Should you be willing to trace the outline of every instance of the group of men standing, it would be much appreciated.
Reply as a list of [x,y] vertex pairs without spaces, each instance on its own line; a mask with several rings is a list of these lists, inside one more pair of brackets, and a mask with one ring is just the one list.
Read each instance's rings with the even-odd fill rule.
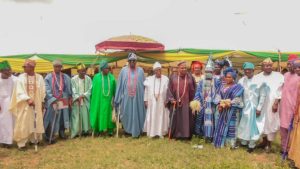
[[[256,142],[263,136],[263,142],[257,146],[270,151],[272,141],[274,141],[276,132],[280,130],[283,154],[290,151],[292,155],[299,157],[299,150],[295,150],[294,146],[299,146],[298,111],[300,96],[300,59],[295,55],[290,55],[287,63],[289,72],[283,75],[272,70],[273,62],[269,57],[262,62],[262,72],[254,76],[255,65],[249,62],[243,63],[244,77],[237,79],[237,71],[233,69],[232,64],[229,59],[213,61],[210,56],[204,68],[204,76],[201,72],[204,65],[200,62],[193,62],[191,67],[194,74],[187,72],[187,64],[183,61],[178,63],[178,71],[168,77],[161,74],[162,66],[157,61],[153,66],[154,75],[145,78],[143,69],[137,66],[137,55],[131,52],[128,56],[128,66],[122,67],[117,82],[111,73],[107,61],[102,61],[99,67],[101,71],[92,79],[86,75],[86,68],[84,64],[77,64],[78,75],[71,78],[62,72],[62,62],[58,60],[53,61],[54,72],[48,74],[45,79],[34,71],[36,64],[34,60],[26,60],[24,64],[24,73],[16,77],[11,75],[10,65],[5,61],[0,64],[1,75],[0,82],[0,98],[1,102],[0,125],[0,143],[10,145],[14,139],[21,150],[25,148],[28,141],[35,144],[41,141],[43,132],[45,140],[51,144],[55,142],[57,133],[60,138],[65,139],[65,130],[70,128],[72,138],[83,135],[107,133],[112,136],[116,126],[115,122],[120,119],[125,133],[137,138],[145,131],[149,137],[163,137],[168,134],[169,138],[184,139],[190,139],[194,134],[204,138],[208,142],[213,143],[215,147],[222,147],[227,144],[233,149],[237,148],[237,139],[241,139],[241,145],[248,146],[248,151],[252,152],[256,146]],[[293,138],[289,139],[291,134]],[[294,126],[294,130],[290,129]]]

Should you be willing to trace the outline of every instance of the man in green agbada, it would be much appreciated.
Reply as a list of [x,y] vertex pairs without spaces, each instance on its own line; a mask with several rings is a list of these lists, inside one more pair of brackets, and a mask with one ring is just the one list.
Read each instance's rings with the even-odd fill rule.
[[94,133],[99,134],[105,132],[106,132],[110,135],[112,135],[115,127],[115,123],[112,120],[112,102],[114,95],[115,97],[116,86],[116,82],[114,77],[109,71],[108,63],[105,61],[101,61],[99,69],[100,68],[101,72],[100,72],[94,76],[93,82],[92,95],[91,102],[90,119],[91,127]]
[[74,76],[71,80],[72,88],[72,93],[73,101],[72,105],[71,124],[71,138],[78,136],[84,135],[85,136],[89,134],[90,125],[89,122],[90,99],[90,98],[92,86],[92,82],[91,78],[87,75],[86,74],[86,69],[85,65],[81,63],[77,65],[77,69],[78,75]]

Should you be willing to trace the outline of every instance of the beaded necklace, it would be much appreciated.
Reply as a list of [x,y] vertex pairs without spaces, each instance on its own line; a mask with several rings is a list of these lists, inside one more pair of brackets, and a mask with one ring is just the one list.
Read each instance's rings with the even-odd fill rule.
[[[27,73],[26,74],[26,80],[27,94],[30,96],[30,90],[33,90],[33,96],[31,96],[32,100],[33,99],[35,98],[36,90],[36,75],[35,74],[33,75],[34,79],[33,81],[33,85],[30,84],[29,82],[29,78],[27,77],[29,77]],[[32,86],[33,88],[29,88]]]
[[[63,93],[64,84],[63,81],[63,75],[60,71],[60,81],[59,85],[58,83],[55,72],[52,72],[52,86],[53,96],[58,99],[62,97]],[[55,86],[56,84],[59,88],[59,92],[58,96],[56,93]]]
[[180,88],[179,85],[180,87],[180,82],[179,81],[180,77],[178,74],[177,83],[177,92],[178,102],[178,106],[181,107],[182,106],[181,101],[181,100],[185,94],[186,90],[187,79],[187,75],[185,75],[184,86],[183,92],[181,96],[180,96],[179,92]]
[[[85,83],[85,75],[83,79],[82,78],[83,82],[83,92],[84,94],[86,90]],[[81,79],[78,75],[78,88],[79,92],[78,90],[79,94],[81,94],[80,91],[80,81]],[[83,104],[84,97],[83,97],[79,99],[78,102],[79,105]]]
[[156,78],[155,76],[154,78],[154,88],[153,93],[156,100],[157,102],[158,100],[160,95],[161,85],[161,78],[159,78],[159,90],[157,94],[155,94],[155,92],[156,86],[155,88],[156,84],[155,86]]
[[128,74],[128,79],[127,83],[128,89],[128,95],[134,97],[136,93],[137,77],[137,70],[135,67],[134,72],[134,81],[132,85],[131,84],[131,70],[129,67]]
[[105,94],[104,85],[104,78],[103,73],[101,73],[102,79],[102,94],[106,97],[108,97],[110,94],[110,78],[108,74],[107,76],[107,80],[108,78],[107,82],[108,86],[108,90],[107,94]]

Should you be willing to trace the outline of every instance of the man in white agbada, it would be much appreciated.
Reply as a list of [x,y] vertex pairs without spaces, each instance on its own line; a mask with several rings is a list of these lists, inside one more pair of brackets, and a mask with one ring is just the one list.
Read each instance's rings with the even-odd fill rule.
[[169,80],[166,76],[162,75],[161,74],[161,65],[158,61],[153,65],[153,69],[155,74],[146,78],[145,83],[144,81],[145,89],[144,101],[147,109],[146,118],[144,125],[144,131],[147,132],[147,136],[152,137],[158,136],[163,139],[163,136],[167,134],[168,130],[169,122],[169,111],[166,106],[167,102],[166,99]]
[[282,74],[278,72],[273,71],[272,68],[273,64],[272,59],[268,58],[263,61],[262,66],[263,72],[259,73],[256,77],[258,81],[258,82],[263,83],[263,81],[266,85],[267,94],[266,97],[265,102],[262,108],[261,115],[264,116],[265,120],[263,132],[264,136],[263,137],[263,142],[257,147],[261,148],[265,148],[266,152],[270,152],[271,148],[271,142],[274,141],[276,134],[280,127],[280,121],[278,109],[281,96],[282,87],[284,82],[284,78]]
[[[43,77],[34,71],[36,64],[34,60],[26,60],[24,66],[24,73],[19,76],[13,91],[10,107],[9,109],[13,114],[15,118],[14,135],[14,139],[17,143],[19,150],[26,151],[26,145],[27,141],[31,141],[31,143],[42,140],[42,135],[44,132],[43,119],[42,106],[44,101],[45,95],[45,85]],[[35,123],[35,112],[36,114],[36,126]]]
[[241,114],[241,119],[238,128],[238,133],[237,137],[242,140],[241,144],[244,146],[248,146],[247,152],[252,153],[256,145],[256,141],[258,141],[262,133],[264,128],[265,116],[260,114],[266,97],[266,87],[265,83],[258,82],[256,77],[254,75],[254,64],[246,61],[243,65],[243,68],[245,76],[240,79],[239,82],[243,87],[244,89],[243,97],[244,107]]
[[13,128],[14,126],[13,121],[13,117],[12,113],[8,110],[14,85],[16,81],[16,77],[11,75],[11,68],[8,62],[6,61],[2,61],[4,62],[0,62],[0,144],[3,144],[3,147],[9,148],[12,145],[13,141]]

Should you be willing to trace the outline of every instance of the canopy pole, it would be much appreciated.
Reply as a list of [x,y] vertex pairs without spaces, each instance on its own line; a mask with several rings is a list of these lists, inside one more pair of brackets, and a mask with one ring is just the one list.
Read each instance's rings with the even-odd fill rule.
[[170,77],[170,63],[168,63],[168,77]]
[[278,71],[281,72],[281,53],[279,49],[278,50]]

